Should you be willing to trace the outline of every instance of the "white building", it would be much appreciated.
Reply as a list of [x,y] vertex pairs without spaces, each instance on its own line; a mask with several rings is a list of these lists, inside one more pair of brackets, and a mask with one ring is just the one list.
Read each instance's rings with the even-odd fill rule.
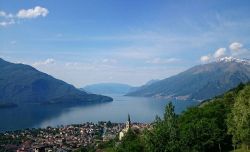
[[123,140],[122,139],[131,127],[130,115],[128,113],[128,119],[126,123],[126,127],[119,133],[119,140]]

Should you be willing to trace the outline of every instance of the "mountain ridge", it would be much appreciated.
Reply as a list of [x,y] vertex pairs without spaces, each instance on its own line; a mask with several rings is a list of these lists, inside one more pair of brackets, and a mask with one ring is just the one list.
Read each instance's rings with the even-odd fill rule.
[[217,61],[206,64],[198,65],[171,77],[161,80],[148,86],[143,86],[133,92],[128,93],[127,96],[144,96],[149,97],[170,98],[174,98],[184,100],[194,99],[195,100],[203,100],[208,99],[223,93],[226,91],[231,89],[236,86],[240,83],[247,83],[250,79],[250,65],[247,60],[240,60],[233,58],[223,58]]
[[132,90],[134,87],[127,84],[117,83],[110,82],[106,83],[99,83],[88,85],[84,86],[86,87],[80,88],[80,89],[90,93],[105,94],[125,94]]
[[112,98],[104,96],[89,94],[83,91],[78,90],[74,86],[40,71],[31,66],[19,63],[11,63],[4,60],[0,58],[0,71],[1,69],[0,78],[0,103],[13,103],[17,104],[28,103],[53,103],[68,102],[69,100],[72,102],[101,102],[112,101]]

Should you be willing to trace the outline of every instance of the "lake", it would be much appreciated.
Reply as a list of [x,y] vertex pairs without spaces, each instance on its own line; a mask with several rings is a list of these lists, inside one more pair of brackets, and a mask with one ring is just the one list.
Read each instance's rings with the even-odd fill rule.
[[[4,109],[0,109],[0,132],[8,130],[14,130],[26,128],[54,126],[72,124],[76,124],[86,122],[110,121],[115,122],[126,122],[127,116],[129,112],[132,122],[141,122],[148,123],[154,120],[156,115],[162,116],[164,112],[165,106],[169,101],[161,99],[150,98],[140,97],[130,97],[119,95],[108,95],[113,97],[114,101],[112,102],[96,104],[83,104],[76,106],[70,106],[67,104],[45,105],[31,104],[25,104],[15,108]],[[188,107],[197,105],[200,102],[196,101],[173,101],[175,108],[176,113],[180,113]]]

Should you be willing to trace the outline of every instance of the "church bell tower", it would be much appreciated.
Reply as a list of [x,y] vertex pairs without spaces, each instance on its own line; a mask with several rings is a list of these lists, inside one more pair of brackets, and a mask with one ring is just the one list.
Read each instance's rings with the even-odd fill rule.
[[129,129],[131,126],[130,115],[128,113],[128,119],[126,123],[126,129]]

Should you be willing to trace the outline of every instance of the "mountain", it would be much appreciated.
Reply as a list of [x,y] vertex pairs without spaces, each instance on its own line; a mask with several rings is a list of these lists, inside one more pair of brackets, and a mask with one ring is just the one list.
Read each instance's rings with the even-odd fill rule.
[[88,92],[99,94],[125,94],[131,91],[133,91],[133,90],[135,87],[130,86],[130,85],[118,83],[98,83],[100,84],[96,84],[88,85],[81,89],[82,90],[84,90]]
[[144,84],[144,86],[148,86],[161,80],[156,79],[153,79],[151,80],[150,80]]
[[250,64],[249,60],[243,60],[230,57],[226,57],[218,60],[218,61],[206,64],[195,66],[181,73],[171,77],[161,80],[150,85],[143,86],[139,88],[135,91],[128,93],[127,96],[141,96],[154,97],[169,98],[186,99],[190,99],[201,100],[208,99],[221,94],[235,87],[241,83],[245,83],[250,81]]
[[112,101],[112,98],[104,96],[92,94],[89,94],[83,91],[77,89],[72,85],[68,84],[63,81],[57,79],[47,74],[43,73],[28,65],[20,64],[16,64],[8,62],[0,58],[0,106],[8,105],[12,105],[10,103],[20,104],[25,103],[50,103],[71,102],[69,103],[78,102],[101,102]]

